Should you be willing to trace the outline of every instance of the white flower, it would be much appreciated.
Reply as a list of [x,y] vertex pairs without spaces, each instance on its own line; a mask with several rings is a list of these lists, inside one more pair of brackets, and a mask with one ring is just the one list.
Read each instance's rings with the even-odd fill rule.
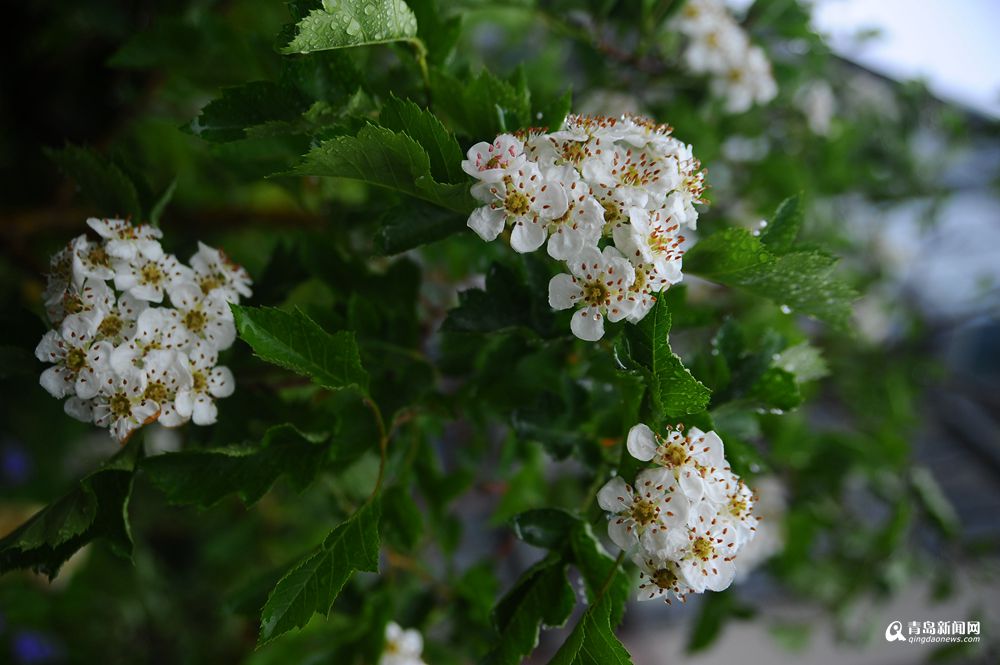
[[46,314],[51,324],[57,326],[65,317],[67,313],[64,306],[64,298],[71,283],[73,270],[72,268],[73,260],[71,243],[65,247],[51,257],[47,279],[46,287],[41,297],[46,310]]
[[640,582],[637,600],[644,601],[656,598],[662,598],[667,604],[671,604],[671,595],[684,602],[687,595],[693,590],[681,579],[677,564],[670,560],[650,555],[644,552],[638,552],[632,560],[640,569]]
[[573,274],[562,273],[553,277],[549,284],[549,305],[558,310],[580,307],[571,320],[571,330],[579,338],[588,341],[597,341],[604,335],[604,317],[614,322],[625,318],[629,313],[630,303],[627,299],[628,290],[635,278],[634,268],[614,247],[606,247],[603,253],[594,248],[585,248],[567,264]]
[[160,307],[150,307],[140,313],[135,324],[135,330],[133,336],[125,341],[114,349],[111,359],[111,364],[114,370],[120,374],[125,372],[131,367],[142,367],[145,356],[152,351],[162,349],[172,349],[177,347],[173,339],[167,339],[166,332],[179,325],[177,321],[177,313],[172,309]]
[[158,303],[162,301],[164,292],[168,292],[186,283],[191,283],[195,277],[191,268],[183,265],[172,255],[163,254],[155,260],[142,254],[138,254],[129,260],[119,260],[115,262],[115,271],[114,284],[117,289],[127,292],[137,299]]
[[626,319],[633,323],[638,323],[651,311],[656,301],[656,294],[668,288],[671,284],[680,279],[679,275],[675,277],[673,273],[666,275],[660,272],[655,264],[649,263],[633,263],[635,274],[635,279],[628,291],[627,298],[632,304]]
[[734,559],[738,548],[731,525],[716,518],[712,507],[705,502],[692,507],[692,518],[687,529],[670,530],[667,535],[669,559],[676,562],[680,579],[695,592],[700,593],[706,590],[722,591],[732,583],[736,570]]
[[385,634],[385,645],[378,665],[424,665],[421,656],[423,645],[422,635],[416,629],[404,629],[394,622],[390,622],[386,625]]
[[830,133],[832,121],[835,115],[837,103],[834,93],[830,85],[822,79],[818,79],[806,84],[796,92],[794,100],[797,107],[805,114],[810,130],[819,136],[826,136]]
[[158,414],[160,405],[144,396],[146,386],[145,375],[141,370],[130,368],[125,373],[108,375],[103,381],[100,391],[93,401],[92,408],[94,423],[101,427],[107,427],[114,438],[124,444],[134,431],[145,424],[154,421]]
[[164,254],[158,241],[162,236],[162,232],[154,227],[147,225],[134,226],[127,221],[118,219],[105,219],[89,218],[86,223],[105,240],[104,247],[107,254],[113,259],[130,261],[141,255],[150,260],[157,260]]
[[761,104],[771,101],[777,94],[777,87],[771,72],[770,63],[762,49],[758,47],[750,47],[740,58],[729,63],[724,75],[713,80],[712,85],[713,91],[719,96],[724,98],[726,110],[731,113],[741,113],[747,111],[755,104]]
[[668,193],[681,183],[681,178],[677,160],[671,157],[661,157],[651,150],[646,150],[625,145],[615,145],[614,147],[603,151],[597,158],[589,160],[584,164],[583,172],[584,180],[593,185],[602,185],[615,188],[623,200],[630,206],[645,207],[650,200],[658,204],[662,203]]
[[724,457],[723,443],[715,432],[703,432],[697,428],[692,428],[685,433],[680,429],[671,429],[665,438],[655,434],[647,425],[639,423],[630,429],[627,439],[627,449],[632,456],[642,461],[653,460],[656,464],[672,471],[685,495],[694,503],[706,498],[715,505],[721,504],[725,499],[727,487],[718,478],[717,471],[729,469]]
[[508,225],[513,226],[510,241],[512,249],[521,253],[534,251],[544,243],[547,235],[546,227],[548,223],[566,213],[568,206],[567,194],[559,182],[548,182],[535,164],[528,164],[505,174],[500,182],[481,182],[473,186],[472,195],[488,204],[476,209],[469,218],[468,225],[486,241],[493,241]]
[[683,253],[681,246],[685,237],[679,234],[679,224],[657,211],[647,211],[640,208],[632,208],[629,212],[630,224],[617,227],[613,233],[615,245],[634,265],[652,264],[658,274],[671,284],[681,280],[681,260]]
[[39,384],[54,397],[59,398],[74,394],[82,399],[88,399],[96,395],[102,383],[111,372],[110,363],[112,348],[108,342],[94,342],[98,312],[69,315],[63,322],[59,331],[53,330],[46,333],[36,348],[35,355],[39,360],[55,364],[42,373]]
[[111,259],[107,252],[103,243],[90,242],[84,234],[76,238],[70,243],[72,260],[72,271],[73,283],[79,286],[86,280],[91,278],[104,281],[111,280],[114,276]]
[[467,154],[467,159],[462,161],[461,168],[469,175],[481,181],[491,183],[500,182],[508,171],[515,170],[521,167],[526,159],[522,142],[512,135],[503,134],[496,137],[492,143],[482,142],[476,144],[470,148]]
[[226,302],[238,304],[241,297],[250,297],[252,293],[250,286],[252,282],[246,270],[241,266],[232,261],[222,250],[216,249],[199,242],[198,251],[189,261],[194,274],[193,279],[195,283],[205,295],[220,294]]
[[725,496],[721,505],[717,506],[717,516],[719,520],[725,522],[732,527],[735,537],[736,546],[741,547],[753,539],[758,525],[758,519],[754,511],[754,494],[745,482],[728,469],[721,469],[716,472],[714,482],[720,484],[724,491]]
[[598,493],[597,498],[600,507],[611,514],[608,529],[609,537],[621,549],[629,551],[639,544],[647,551],[657,552],[666,546],[666,534],[671,529],[684,527],[688,514],[688,501],[677,489],[675,478],[664,469],[648,469],[639,473],[636,479],[637,492],[621,478],[616,476],[607,482]]
[[778,478],[773,476],[765,476],[754,479],[754,487],[755,501],[753,511],[758,520],[753,538],[741,548],[736,559],[737,572],[736,582],[746,579],[753,570],[784,549],[785,539],[783,529],[783,521],[787,509],[784,486]]
[[568,206],[564,214],[548,222],[547,231],[549,235],[547,251],[552,258],[559,260],[569,260],[578,254],[584,247],[591,246],[596,247],[602,235],[604,223],[604,210],[598,201],[590,195],[589,187],[580,180],[576,171],[569,167],[557,167],[547,172],[547,178],[561,183],[568,196]]
[[170,293],[170,299],[175,309],[175,314],[165,337],[173,348],[184,348],[199,341],[204,341],[217,350],[222,350],[231,346],[237,335],[231,309],[225,300],[220,297],[217,291],[206,295],[198,287],[188,283],[179,286]]
[[97,338],[107,340],[114,345],[119,345],[125,340],[130,339],[135,335],[137,318],[148,308],[148,302],[137,299],[127,293],[122,293],[103,314],[97,327]]
[[231,371],[224,366],[216,366],[218,352],[209,344],[199,341],[186,354],[182,354],[181,359],[187,362],[186,371],[190,378],[190,382],[178,390],[175,401],[176,412],[183,419],[191,418],[197,426],[213,424],[217,417],[217,408],[213,399],[228,397],[235,391],[235,383]]
[[190,415],[184,416],[179,413],[175,404],[179,391],[189,389],[194,381],[188,367],[188,359],[177,351],[160,349],[149,352],[144,359],[143,368],[146,381],[146,386],[143,394],[146,399],[159,405],[160,412],[157,420],[163,425],[169,427],[177,426],[187,421]]

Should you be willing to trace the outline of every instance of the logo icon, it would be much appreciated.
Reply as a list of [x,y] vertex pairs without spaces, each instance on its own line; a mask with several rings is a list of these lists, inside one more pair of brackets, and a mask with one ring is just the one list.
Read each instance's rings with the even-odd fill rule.
[[906,641],[906,637],[902,634],[902,625],[900,621],[892,621],[887,627],[885,633],[885,638],[887,642],[902,641]]

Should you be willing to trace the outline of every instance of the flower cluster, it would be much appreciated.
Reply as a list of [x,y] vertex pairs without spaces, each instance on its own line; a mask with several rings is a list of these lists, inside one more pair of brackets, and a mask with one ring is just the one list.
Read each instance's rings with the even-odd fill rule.
[[[119,442],[125,442],[137,428],[155,421],[172,428],[190,420],[199,425],[211,425],[217,418],[215,399],[229,396],[235,388],[231,371],[217,364],[218,353],[234,343],[235,329],[229,304],[251,295],[249,276],[243,268],[229,260],[224,253],[200,243],[188,266],[161,249],[161,231],[148,225],[135,226],[121,219],[89,219],[87,223],[100,237],[95,241],[82,234],[53,256],[43,301],[53,329],[45,334],[34,352],[39,360],[53,364],[41,374],[40,383],[55,398],[69,397],[63,407],[69,416],[107,428]],[[171,307],[158,306],[168,296]]]
[[668,603],[671,595],[684,601],[687,594],[723,590],[731,584],[736,573],[735,556],[755,535],[757,518],[752,514],[754,494],[726,463],[722,440],[714,433],[692,428],[686,432],[679,426],[660,437],[644,424],[637,424],[628,433],[627,447],[632,456],[643,461],[653,461],[656,466],[639,472],[633,487],[618,477],[612,478],[598,493],[599,506],[610,513],[608,532],[613,542],[628,553],[641,571],[640,601],[662,596]]
[[385,645],[378,665],[426,665],[421,658],[423,647],[423,639],[420,633],[414,629],[404,629],[394,622],[388,622],[385,631]]
[[515,252],[534,252],[544,244],[550,257],[565,262],[570,272],[557,275],[549,284],[549,304],[557,310],[576,308],[570,328],[581,340],[596,341],[604,335],[604,320],[638,322],[651,310],[657,294],[681,279],[683,228],[695,229],[698,214],[693,204],[701,202],[705,176],[690,147],[672,136],[670,127],[640,116],[611,117],[570,115],[558,131],[532,130],[498,136],[492,143],[482,142],[472,146],[461,167],[478,181],[472,188],[472,195],[484,204],[471,214],[467,225],[488,242],[504,234]]
[[750,43],[749,37],[729,12],[722,0],[688,0],[675,21],[676,28],[688,39],[684,55],[685,62],[692,73],[710,76],[713,95],[723,99],[728,113],[740,113],[747,111],[755,104],[765,104],[776,96],[777,88],[768,58],[761,48]]

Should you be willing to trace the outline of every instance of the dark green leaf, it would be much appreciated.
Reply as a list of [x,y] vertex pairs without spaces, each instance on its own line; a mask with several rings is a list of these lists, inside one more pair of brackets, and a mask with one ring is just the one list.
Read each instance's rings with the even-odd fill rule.
[[271,122],[281,121],[290,122],[299,118],[310,106],[309,100],[292,87],[269,81],[257,81],[224,89],[221,95],[203,108],[200,114],[191,124],[191,132],[207,140],[224,142],[247,137],[247,129]]
[[551,554],[525,572],[511,590],[498,603],[493,612],[494,624],[499,632],[495,646],[482,661],[480,665],[520,665],[524,659],[537,645],[541,626],[555,627],[562,626],[571,615],[576,599],[573,589],[566,576],[566,563],[559,555]]
[[359,131],[356,137],[342,136],[327,140],[307,153],[290,173],[297,175],[332,176],[354,179],[397,191],[464,214],[471,212],[476,205],[469,193],[467,184],[442,184],[435,181],[431,174],[429,157],[421,145],[405,134],[368,124]]
[[30,568],[54,578],[62,564],[79,549],[96,538],[104,538],[116,553],[127,558],[131,556],[133,543],[127,513],[136,461],[141,447],[135,443],[124,448],[100,468],[82,479],[76,489],[38,512],[29,520],[0,541],[0,575],[15,569]]
[[550,665],[631,665],[632,661],[628,652],[613,633],[609,620],[612,609],[611,601],[606,596],[587,610],[555,656],[549,661]]
[[340,331],[331,335],[298,309],[289,312],[269,307],[249,307],[233,305],[232,309],[239,334],[262,359],[311,378],[319,385],[330,390],[336,390],[353,386],[366,389],[368,385],[368,375],[362,367],[358,349],[353,332]]
[[70,145],[60,150],[47,150],[46,153],[66,175],[75,180],[82,195],[94,205],[101,216],[127,218],[137,222],[145,221],[137,186],[121,167],[91,149]]
[[552,326],[552,315],[546,301],[542,307],[532,306],[537,299],[536,295],[515,272],[500,264],[493,264],[486,277],[485,290],[472,289],[459,293],[459,306],[450,310],[441,330],[459,332],[491,332],[518,327],[530,329],[542,335],[550,334]]
[[766,370],[750,391],[749,395],[757,399],[766,406],[781,410],[788,410],[796,407],[803,401],[794,375],[787,371],[776,367],[772,367]]
[[375,246],[380,253],[387,255],[398,254],[422,245],[443,239],[467,229],[467,216],[446,209],[418,202],[393,207],[382,216],[381,225],[375,236]]
[[281,50],[284,54],[303,53],[413,39],[417,33],[417,18],[403,0],[326,0],[321,8],[314,9],[298,22],[296,34],[289,44]]
[[454,183],[463,182],[468,179],[460,166],[464,156],[457,141],[452,133],[447,130],[436,116],[409,100],[402,100],[390,95],[389,99],[382,107],[379,117],[379,124],[396,132],[405,134],[421,145],[429,157],[431,176],[440,182]]
[[315,613],[327,614],[344,585],[355,570],[378,572],[380,542],[378,533],[381,501],[374,500],[367,503],[346,521],[333,530],[320,546],[288,571],[272,590],[262,611],[258,647],[291,630],[304,626]]
[[434,64],[441,64],[453,50],[461,31],[461,16],[442,17],[438,4],[435,0],[407,0],[416,17],[418,26],[418,37],[426,45],[428,61]]
[[417,544],[423,532],[423,519],[422,514],[409,492],[402,486],[396,485],[384,491],[382,495],[382,507],[381,534],[388,544],[403,551],[411,551]]
[[567,90],[563,95],[553,100],[541,110],[541,118],[538,125],[549,128],[552,132],[558,130],[562,125],[566,117],[569,113],[572,107],[572,90]]
[[570,544],[570,535],[580,519],[562,510],[554,508],[542,508],[518,514],[511,520],[516,536],[523,541],[535,546],[552,550],[560,550]]
[[482,70],[478,76],[469,80],[461,80],[443,72],[435,70],[432,76],[432,91],[435,102],[435,109],[442,112],[473,141],[492,141],[497,134],[530,126],[532,122],[529,96],[525,89],[497,78],[487,70]]
[[305,435],[290,425],[279,425],[268,430],[259,446],[236,446],[208,449],[195,449],[155,456],[144,460],[141,466],[172,503],[210,506],[230,494],[235,493],[248,505],[257,501],[272,485],[281,474],[287,475],[295,487],[301,491],[314,479],[327,453],[327,447],[320,444],[324,438]]

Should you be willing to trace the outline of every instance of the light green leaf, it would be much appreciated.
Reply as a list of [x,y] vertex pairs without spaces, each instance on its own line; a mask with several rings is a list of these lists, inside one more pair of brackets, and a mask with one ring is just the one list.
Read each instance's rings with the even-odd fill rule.
[[657,406],[667,418],[674,418],[703,411],[707,406],[711,393],[709,389],[691,375],[677,355],[673,353],[669,343],[669,333],[671,326],[671,316],[664,298],[659,298],[652,311],[637,325],[629,327],[626,332],[629,357],[649,373],[651,394]]
[[272,590],[262,611],[258,647],[291,630],[304,626],[315,613],[327,614],[344,585],[355,570],[374,572],[378,570],[380,542],[378,532],[381,502],[373,499],[361,507],[357,512],[331,532],[321,545],[288,571]]
[[782,369],[793,374],[799,383],[817,380],[829,375],[829,369],[819,349],[806,342],[801,343],[785,349],[774,358],[774,366]]
[[417,21],[414,14],[403,0],[324,0],[323,7],[313,10],[297,24],[295,36],[281,52],[286,54],[311,52],[415,39],[417,32]]
[[368,124],[358,132],[357,136],[342,136],[327,140],[307,153],[290,173],[296,175],[327,176],[355,179],[422,199],[439,206],[465,214],[469,213],[477,206],[469,193],[467,184],[442,184],[433,180],[428,154],[420,144],[405,134]]
[[791,250],[803,223],[804,212],[801,203],[801,195],[797,195],[784,200],[778,207],[765,229],[760,236],[760,240],[774,253],[781,254]]
[[612,611],[612,603],[606,596],[586,611],[570,635],[553,658],[549,661],[549,665],[632,665],[632,661],[628,652],[614,634],[609,621],[609,617]]
[[851,303],[857,295],[853,289],[832,275],[836,259],[817,251],[798,251],[775,255],[758,239],[745,230],[733,228],[716,233],[698,243],[685,257],[685,270],[701,277],[764,297],[791,309],[823,320],[840,329],[847,328],[851,314]]
[[170,502],[177,504],[196,504],[203,507],[212,505],[231,493],[237,493],[247,505],[254,503],[269,489],[280,475],[286,474],[297,489],[302,490],[314,479],[327,452],[327,447],[320,444],[325,437],[309,436],[286,424],[273,427],[268,430],[259,446],[234,446],[222,448],[196,449],[154,456],[143,461],[141,467],[167,496]]
[[551,554],[525,572],[514,586],[498,603],[493,612],[494,623],[499,633],[495,646],[482,661],[480,665],[519,665],[537,645],[541,626],[556,627],[564,625],[571,615],[576,599],[574,592],[566,576],[566,562],[558,554]]
[[330,334],[298,309],[289,312],[273,308],[231,305],[239,336],[252,347],[257,356],[269,362],[309,377],[320,386],[334,391],[352,386],[367,390],[368,375],[361,365],[359,352],[353,332],[343,331]]
[[30,568],[54,578],[62,564],[79,549],[96,538],[104,538],[114,551],[121,556],[130,557],[133,545],[127,513],[136,460],[141,446],[128,445],[101,467],[81,480],[76,489],[41,510],[25,523],[0,541],[0,574],[22,568]]

